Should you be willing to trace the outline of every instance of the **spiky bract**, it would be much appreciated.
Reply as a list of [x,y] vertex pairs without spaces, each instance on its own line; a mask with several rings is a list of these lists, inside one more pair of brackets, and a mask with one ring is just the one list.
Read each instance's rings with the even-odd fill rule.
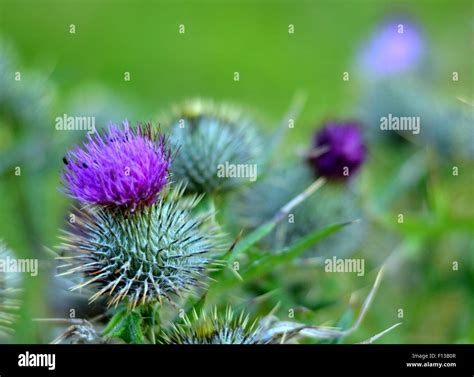
[[65,170],[62,177],[66,190],[66,194],[84,203],[107,206],[127,208],[133,212],[137,207],[149,205],[156,201],[157,195],[166,184],[170,160],[163,137],[152,131],[150,125],[133,128],[125,121],[122,127],[110,124],[105,134],[100,133],[88,134],[88,139],[84,144],[83,148],[77,147],[73,150],[68,152],[64,158]]
[[[20,305],[19,295],[21,291],[20,286],[21,279],[19,278],[19,273],[7,271],[0,271],[0,335],[8,334],[12,332],[12,327],[17,317],[17,313]],[[5,266],[9,258],[13,258],[13,254],[1,240],[0,243],[0,258]]]
[[169,123],[171,124],[170,141],[172,146],[177,152],[171,168],[175,179],[186,184],[188,192],[206,192],[225,191],[236,187],[248,181],[248,177],[219,176],[218,171],[219,167],[227,163],[231,165],[258,164],[261,151],[261,145],[257,134],[250,119],[243,115],[241,111],[230,106],[222,105],[216,105],[210,102],[196,100],[185,103],[182,107],[177,107]]
[[201,198],[196,196],[182,198],[184,189],[179,186],[163,193],[157,202],[143,211],[127,214],[122,211],[98,208],[92,209],[74,224],[72,232],[66,232],[65,242],[61,246],[62,251],[73,256],[63,258],[72,262],[62,267],[69,269],[63,274],[84,273],[86,281],[75,286],[74,289],[95,284],[99,289],[89,300],[93,301],[102,296],[107,296],[109,306],[125,301],[133,308],[139,303],[147,303],[159,301],[163,299],[172,300],[172,295],[178,295],[205,284],[205,269],[211,262],[212,252],[220,250],[219,237],[214,226],[208,224],[209,213],[191,214],[191,210],[196,206]]
[[251,321],[249,316],[242,312],[237,316],[229,306],[223,315],[219,313],[215,307],[209,314],[204,310],[198,314],[194,309],[191,318],[185,315],[182,323],[172,325],[169,329],[162,331],[159,341],[165,344],[265,344],[271,342],[271,337],[266,336],[266,330],[255,321]]

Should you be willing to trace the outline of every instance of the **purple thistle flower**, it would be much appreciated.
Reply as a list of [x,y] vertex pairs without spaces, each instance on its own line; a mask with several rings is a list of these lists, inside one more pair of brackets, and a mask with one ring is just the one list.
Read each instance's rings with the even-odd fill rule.
[[106,132],[89,134],[87,139],[82,148],[78,146],[68,152],[63,160],[66,166],[61,178],[65,187],[65,194],[84,203],[125,208],[132,212],[141,205],[149,205],[155,202],[158,194],[167,183],[167,177],[170,164],[170,156],[166,148],[164,137],[156,132],[152,132],[150,125],[138,127],[133,130],[125,120],[122,127],[110,123]]
[[356,172],[364,161],[366,153],[366,149],[362,139],[362,135],[361,130],[357,124],[353,122],[328,122],[320,131],[316,133],[314,139],[313,150],[310,154],[309,161],[316,170],[318,174],[331,179],[346,179]]
[[424,52],[425,45],[423,36],[416,24],[410,22],[406,20],[392,19],[379,26],[373,37],[361,52],[360,58],[362,66],[367,74],[386,75],[404,72],[414,67],[420,60]]

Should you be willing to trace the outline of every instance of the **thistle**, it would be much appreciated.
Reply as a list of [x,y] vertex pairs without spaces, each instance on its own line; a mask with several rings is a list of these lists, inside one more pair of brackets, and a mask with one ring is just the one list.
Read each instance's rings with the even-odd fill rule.
[[179,186],[161,194],[158,200],[146,209],[132,213],[125,213],[119,209],[101,208],[93,208],[83,212],[83,216],[73,225],[73,230],[65,233],[64,242],[59,249],[68,256],[60,258],[71,262],[61,267],[68,269],[62,275],[77,273],[85,275],[86,281],[76,285],[73,289],[95,285],[98,290],[90,298],[91,302],[103,296],[107,297],[109,307],[126,301],[131,308],[139,304],[161,302],[163,298],[172,302],[172,295],[180,295],[193,289],[205,285],[205,269],[209,265],[212,252],[221,250],[215,228],[208,226],[205,230],[210,214],[191,215],[191,210],[195,208],[201,198],[196,196],[182,198],[184,188]]
[[362,50],[359,58],[361,67],[368,76],[383,76],[405,72],[415,67],[421,60],[425,51],[425,41],[418,25],[406,19],[402,18],[397,19],[393,18],[385,22],[378,27],[373,36]]
[[159,339],[161,343],[168,344],[266,344],[271,342],[271,337],[267,337],[265,329],[255,321],[251,321],[249,315],[245,315],[243,311],[237,316],[229,306],[224,315],[220,315],[215,307],[210,314],[203,310],[199,315],[194,309],[191,318],[184,316],[182,324],[174,324],[168,329],[162,331]]
[[[0,335],[7,335],[12,332],[12,326],[17,317],[17,313],[20,303],[18,296],[20,292],[20,279],[18,273],[16,273],[5,271],[0,271]],[[0,241],[0,259],[3,263],[10,258],[14,258],[12,252],[8,249],[4,243]]]
[[317,174],[331,179],[342,180],[347,179],[353,175],[359,168],[365,159],[366,149],[362,139],[362,133],[360,127],[355,122],[329,122],[320,130],[314,135],[313,149],[308,159],[310,163],[315,169]]
[[97,133],[89,134],[87,139],[82,148],[78,147],[67,153],[63,160],[66,166],[62,176],[67,195],[84,203],[105,206],[126,208],[131,212],[135,211],[137,207],[147,206],[155,202],[158,194],[166,184],[170,161],[170,156],[166,149],[164,137],[152,131],[149,125],[132,129],[125,120],[122,127],[110,124],[106,133],[102,134]]
[[233,165],[254,164],[258,163],[261,147],[251,121],[240,112],[232,107],[196,100],[187,103],[182,107],[175,109],[171,122],[170,143],[177,153],[171,169],[175,179],[187,185],[187,191],[200,193],[205,192],[226,191],[243,184],[247,179],[242,177],[222,176],[218,174],[219,167],[228,164]]

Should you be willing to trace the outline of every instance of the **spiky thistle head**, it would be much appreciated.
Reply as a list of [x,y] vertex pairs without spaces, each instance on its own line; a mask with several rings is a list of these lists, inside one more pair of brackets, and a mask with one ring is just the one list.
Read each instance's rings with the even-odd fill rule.
[[234,313],[232,309],[228,307],[223,315],[218,312],[216,307],[209,313],[203,310],[199,313],[193,309],[191,317],[184,315],[182,323],[174,324],[168,329],[162,331],[159,339],[161,343],[168,344],[263,344],[270,343],[271,338],[267,337],[265,329],[255,321],[251,321],[250,316],[242,312],[238,315]]
[[110,123],[106,132],[89,134],[87,139],[82,148],[78,146],[74,149],[68,152],[63,160],[66,166],[62,175],[62,179],[67,195],[84,203],[105,206],[126,208],[132,212],[138,207],[153,204],[157,199],[157,195],[163,188],[167,182],[167,177],[170,164],[170,156],[166,149],[164,137],[158,133],[151,130],[150,125],[131,128],[126,120],[121,127]]
[[61,275],[80,273],[84,275],[85,281],[77,285],[73,289],[94,285],[98,288],[89,300],[93,301],[103,296],[107,297],[109,307],[125,301],[133,308],[139,303],[143,304],[161,301],[165,299],[172,301],[172,296],[191,291],[193,288],[205,285],[205,270],[211,262],[213,252],[221,250],[220,238],[215,227],[208,222],[209,213],[191,214],[201,198],[194,196],[183,198],[183,188],[179,186],[161,194],[157,202],[142,211],[138,211],[131,214],[118,210],[99,208],[90,209],[72,225],[72,231],[65,232],[60,250],[67,255],[61,258],[71,263],[59,267],[68,269]]
[[219,105],[201,100],[194,100],[175,108],[170,121],[171,126],[170,137],[171,146],[178,152],[171,168],[174,178],[179,182],[184,182],[187,186],[187,192],[207,193],[230,190],[248,181],[248,177],[231,176],[233,174],[220,174],[221,168],[225,166],[239,166],[258,163],[261,152],[261,145],[257,134],[253,126],[253,122],[238,109],[223,104]]
[[365,160],[366,154],[366,148],[362,136],[362,131],[359,125],[354,122],[329,122],[320,130],[315,133],[313,144],[313,149],[308,160],[315,169],[317,174],[331,179],[344,180],[352,176],[360,167]]
[[[7,270],[0,272],[0,335],[10,334],[12,331],[12,326],[17,317],[17,312],[20,305],[19,295],[21,291],[20,286],[21,280],[18,273],[12,272]],[[0,239],[0,261],[3,266],[7,266],[10,259],[14,257],[13,254]]]

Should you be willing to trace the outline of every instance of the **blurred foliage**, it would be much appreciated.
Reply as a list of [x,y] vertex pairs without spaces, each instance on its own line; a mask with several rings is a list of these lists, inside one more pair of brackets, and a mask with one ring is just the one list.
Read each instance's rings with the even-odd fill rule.
[[[63,155],[68,147],[84,138],[83,131],[56,132],[54,119],[64,114],[96,116],[98,125],[123,119],[159,122],[170,105],[197,96],[238,103],[251,110],[268,134],[273,134],[296,92],[304,92],[307,101],[293,128],[288,130],[275,156],[275,165],[298,153],[298,147],[307,148],[313,131],[326,119],[363,116],[374,103],[367,98],[383,99],[353,66],[359,48],[388,13],[409,13],[425,30],[430,51],[429,62],[418,79],[423,91],[413,90],[412,98],[419,100],[434,124],[450,117],[451,107],[440,118],[430,111],[431,98],[437,103],[453,103],[467,113],[466,135],[461,135],[460,145],[472,148],[472,106],[456,100],[459,96],[472,104],[474,83],[472,24],[473,8],[470,0],[398,1],[130,1],[0,0],[0,236],[18,256],[41,258],[39,278],[26,278],[21,315],[13,342],[49,342],[53,337],[53,329],[30,319],[55,316],[68,317],[67,309],[56,310],[45,297],[55,296],[59,288],[48,283],[53,272],[52,256],[46,251],[58,243],[58,232],[69,212],[68,201],[58,190]],[[276,314],[283,320],[293,308],[296,320],[306,323],[347,326],[373,281],[377,268],[388,259],[385,278],[360,330],[346,341],[362,341],[400,320],[404,324],[383,338],[379,342],[433,343],[474,342],[474,183],[473,162],[457,151],[458,143],[451,141],[448,154],[439,148],[445,137],[432,132],[435,143],[414,144],[403,140],[382,140],[368,136],[370,157],[356,180],[369,231],[354,257],[366,259],[366,275],[324,273],[322,259],[278,265],[286,254],[268,255],[251,245],[238,243],[238,249],[247,248],[239,260],[249,277],[243,284],[229,272],[222,276],[229,289],[216,299],[221,305],[252,306],[253,314],[266,315],[279,303]],[[297,255],[299,242],[314,242],[325,228],[314,231],[285,251]],[[351,72],[351,81],[342,81],[344,71]],[[13,82],[14,72],[21,72],[22,81]],[[295,34],[288,34],[288,24],[295,24]],[[458,72],[460,80],[451,81],[452,71]],[[178,34],[179,24],[185,24],[185,34]],[[240,82],[232,80],[235,71],[240,72]],[[404,224],[397,223],[398,214],[404,214]],[[17,165],[23,170],[21,176],[14,176]],[[124,81],[124,72],[130,72],[131,81]],[[459,168],[459,175],[453,176],[453,165]],[[453,271],[452,262],[457,261],[460,269]],[[76,34],[69,33],[71,23],[75,25]],[[249,233],[259,239],[265,235]]]

